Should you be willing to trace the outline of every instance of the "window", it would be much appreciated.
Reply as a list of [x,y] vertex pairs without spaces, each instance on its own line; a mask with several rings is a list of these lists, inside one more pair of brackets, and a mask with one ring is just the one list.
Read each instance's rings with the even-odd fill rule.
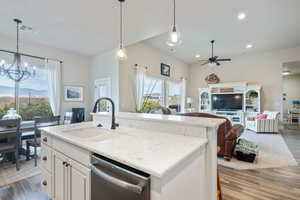
[[143,101],[140,112],[149,112],[152,108],[160,106],[167,107],[168,107],[177,111],[178,112],[180,112],[183,95],[183,86],[182,88],[183,82],[168,81],[154,77],[149,76],[145,76],[143,86]]
[[0,76],[0,115],[4,115],[9,109],[15,107],[14,102],[14,97],[15,93],[14,86],[15,88],[14,82],[7,77],[5,76]]
[[47,71],[44,66],[44,61],[42,60],[31,59],[26,57],[26,58],[23,57],[24,62],[28,62],[30,67],[36,66],[36,73],[35,77],[23,80],[19,83],[19,87],[16,87],[15,82],[10,79],[6,76],[0,76],[0,115],[6,114],[8,109],[15,107],[15,89],[19,90],[19,104],[20,108],[19,113],[22,117],[22,120],[33,120],[37,116],[51,116],[52,114],[51,108],[49,102]]
[[143,95],[143,101],[140,112],[148,112],[153,108],[159,106],[164,105],[164,101],[163,88],[164,84],[163,80],[157,78],[146,76],[144,80]]
[[166,93],[167,95],[166,104],[170,109],[174,109],[177,111],[175,112],[180,112],[181,103],[182,97],[182,83],[176,82],[167,81],[167,87]]

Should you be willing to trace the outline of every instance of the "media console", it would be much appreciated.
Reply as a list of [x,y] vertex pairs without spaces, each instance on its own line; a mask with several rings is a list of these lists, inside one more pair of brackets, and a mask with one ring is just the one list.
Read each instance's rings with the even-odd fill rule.
[[245,125],[245,118],[248,116],[253,116],[261,112],[261,86],[257,85],[250,85],[245,82],[236,82],[232,83],[211,84],[206,88],[199,88],[199,112],[203,112],[210,113],[228,118],[233,124],[241,124]]
[[244,124],[245,122],[244,112],[242,111],[212,111],[212,113],[216,115],[225,117],[231,121],[233,125],[234,124]]

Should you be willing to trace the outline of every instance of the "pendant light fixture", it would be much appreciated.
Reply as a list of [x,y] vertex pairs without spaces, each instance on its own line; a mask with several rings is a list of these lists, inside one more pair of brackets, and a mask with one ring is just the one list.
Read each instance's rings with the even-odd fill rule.
[[17,34],[16,49],[16,53],[14,53],[14,58],[12,64],[7,64],[5,60],[1,60],[0,65],[0,75],[2,75],[6,76],[12,80],[16,82],[21,82],[19,81],[25,80],[29,78],[33,78],[35,75],[36,74],[35,69],[33,66],[31,71],[28,68],[28,63],[24,62],[23,64],[22,62],[21,55],[19,51],[19,36],[20,26],[22,23],[23,22],[19,19],[14,19],[15,24],[16,22]]
[[124,4],[125,0],[118,0],[120,3],[120,43],[119,48],[117,52],[117,56],[119,60],[125,60],[127,59],[127,55],[126,51],[124,47],[123,40],[123,2]]
[[166,42],[168,46],[172,47],[180,45],[182,42],[180,33],[178,29],[178,26],[176,24],[176,0],[173,0],[173,24],[171,30],[171,32],[169,34],[167,42]]

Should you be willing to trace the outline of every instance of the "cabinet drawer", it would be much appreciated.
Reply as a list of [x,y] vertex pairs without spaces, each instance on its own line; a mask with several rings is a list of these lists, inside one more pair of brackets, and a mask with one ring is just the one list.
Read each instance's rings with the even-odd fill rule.
[[42,144],[46,144],[47,145],[52,146],[52,141],[53,143],[52,139],[53,140],[52,136],[51,136],[48,134],[42,131],[41,138],[41,140]]
[[90,162],[90,155],[89,151],[87,151],[79,147],[69,143],[63,141],[59,139],[53,138],[53,149],[64,154],[65,155],[82,164],[86,166],[89,166]]
[[42,178],[43,176],[41,183],[41,185],[42,191],[50,197],[52,197],[52,177],[50,173],[45,170],[42,170]]
[[51,148],[46,145],[43,144],[41,150],[41,165],[42,169],[47,170],[51,175],[52,169],[52,162],[53,164],[52,157],[52,152]]

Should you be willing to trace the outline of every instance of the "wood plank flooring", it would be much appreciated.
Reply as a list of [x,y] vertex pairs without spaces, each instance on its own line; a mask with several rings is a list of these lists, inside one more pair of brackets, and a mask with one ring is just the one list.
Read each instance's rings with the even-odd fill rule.
[[[220,167],[221,175],[221,181],[223,192],[224,200],[300,200],[300,166],[295,167],[278,168],[270,169],[248,170],[236,170],[224,167]],[[300,163],[300,131],[283,129],[282,134],[290,150],[294,156],[298,163]]]
[[[270,169],[248,170],[236,170],[224,167],[220,167],[222,188],[223,192],[223,200],[300,200],[300,166],[293,167]],[[0,200],[50,200],[43,194],[42,194],[40,186],[41,176],[37,176],[0,188]],[[300,131],[290,130],[285,129],[282,133],[290,149],[298,163],[300,163]]]

